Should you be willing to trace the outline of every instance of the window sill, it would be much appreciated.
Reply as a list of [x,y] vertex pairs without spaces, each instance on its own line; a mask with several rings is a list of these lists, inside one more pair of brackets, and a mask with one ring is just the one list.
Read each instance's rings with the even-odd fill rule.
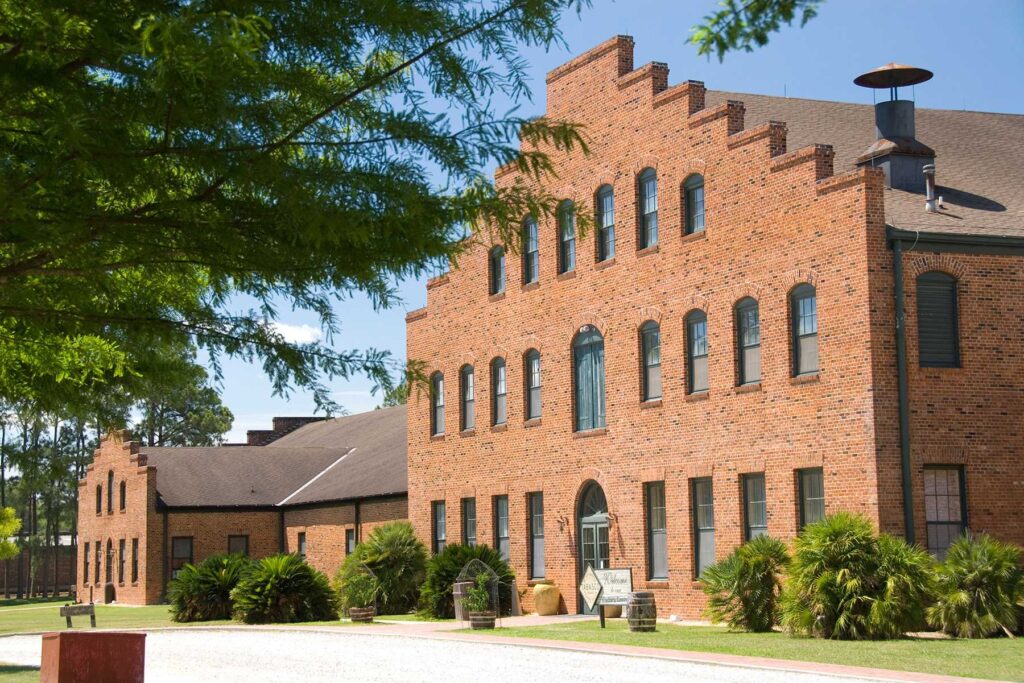
[[524,427],[527,428],[536,427],[542,424],[542,418],[534,418],[524,421]]
[[537,578],[533,579],[527,579],[527,586],[531,587],[539,585],[554,585],[553,581],[545,578]]
[[798,385],[812,383],[820,381],[820,373],[817,372],[794,376],[790,378],[790,385]]
[[503,291],[498,293],[489,295],[488,299],[490,302],[494,302],[499,301],[505,298],[505,292]]
[[652,254],[657,254],[660,250],[660,245],[655,244],[650,246],[643,248],[637,251],[637,257],[640,258]]
[[436,434],[430,436],[430,441],[434,442],[437,441],[443,441],[445,437],[445,434]]
[[469,428],[471,429],[466,429],[459,432],[459,437],[468,437],[475,436],[476,432],[475,428]]
[[616,261],[615,257],[611,257],[611,258],[596,262],[595,265],[595,270],[600,270],[614,266]]
[[700,241],[706,238],[706,229],[699,232],[691,233],[684,233],[681,240],[684,243]]
[[531,281],[533,282],[526,283],[521,286],[521,292],[527,292],[539,289],[540,285],[539,281]]
[[709,399],[710,394],[708,390],[704,390],[697,392],[693,392],[686,395],[684,400],[688,402],[694,402],[701,401]]
[[501,423],[503,424],[492,425],[489,430],[493,433],[495,433],[507,431],[508,427],[507,423]]
[[662,398],[653,399],[642,401],[639,408],[644,409],[658,408],[662,407]]
[[733,391],[737,394],[741,394],[758,392],[762,391],[762,386],[761,381],[738,385]]
[[556,281],[563,281],[572,279],[576,277],[576,270],[571,270],[573,271],[569,271],[561,273],[556,276]]
[[606,427],[582,431],[573,432],[573,438],[576,439],[587,438],[606,435],[608,431]]
[[643,584],[644,588],[648,589],[659,590],[670,589],[671,585],[669,579],[648,579]]

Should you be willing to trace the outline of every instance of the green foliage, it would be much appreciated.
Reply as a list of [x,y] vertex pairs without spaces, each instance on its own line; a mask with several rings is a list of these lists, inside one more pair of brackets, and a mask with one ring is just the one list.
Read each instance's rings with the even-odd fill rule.
[[21,528],[22,524],[21,520],[17,515],[15,509],[11,507],[4,507],[0,509],[0,561],[12,559],[18,556],[20,550],[17,544],[13,539]]
[[233,554],[213,555],[197,565],[187,564],[179,571],[178,576],[169,582],[166,595],[171,605],[172,619],[177,622],[186,622],[230,619],[232,614],[232,604],[231,593],[245,574],[251,570],[253,563],[245,556]]
[[405,614],[416,606],[419,596],[419,589],[424,577],[428,551],[416,536],[411,525],[406,522],[393,522],[376,528],[345,560],[337,574],[336,579],[345,607],[359,606],[347,600],[345,587],[351,577],[361,575],[368,569],[374,576],[378,586],[377,605],[379,614]]
[[258,560],[250,572],[246,573],[231,593],[234,604],[234,617],[246,623],[286,623],[334,620],[338,618],[338,598],[325,575],[311,567],[297,554],[281,554]]
[[463,609],[468,612],[487,612],[491,611],[491,597],[490,578],[485,572],[477,575],[473,586],[462,599]]
[[506,615],[510,613],[512,601],[511,584],[515,575],[497,550],[485,545],[479,545],[472,547],[459,544],[450,544],[441,552],[431,557],[427,563],[425,580],[421,592],[421,608],[435,618],[454,618],[453,586],[465,566],[475,559],[479,560],[494,571],[499,582],[498,591],[501,614]]
[[[340,329],[333,305],[356,291],[383,307],[395,303],[395,280],[455,259],[474,238],[509,240],[525,212],[553,215],[556,200],[523,184],[499,189],[481,173],[490,163],[507,164],[539,176],[553,169],[545,151],[586,150],[579,128],[563,121],[531,120],[494,110],[496,93],[518,100],[528,94],[523,47],[547,48],[560,42],[559,17],[587,0],[520,0],[428,2],[363,0],[310,0],[303,2],[200,3],[185,0],[55,3],[0,0],[0,296],[0,397],[76,398],[83,386],[132,384],[160,348],[196,345],[204,349],[218,372],[225,356],[261,363],[276,392],[307,388],[321,407],[333,407],[325,380],[365,373],[386,390],[393,361],[381,350],[336,351],[331,337]],[[281,308],[313,312],[324,330],[324,343],[291,341],[274,322]]]
[[719,10],[704,17],[703,22],[692,29],[689,42],[697,46],[699,55],[709,55],[713,53],[722,61],[726,53],[732,50],[742,50],[749,52],[768,43],[769,35],[778,31],[783,24],[791,25],[799,13],[801,27],[817,15],[818,8],[824,0],[719,0]]
[[380,590],[379,583],[372,574],[365,570],[349,574],[341,585],[339,592],[343,607],[346,611],[351,608],[362,608],[374,606]]
[[730,628],[758,632],[769,632],[779,622],[779,602],[782,585],[782,574],[789,561],[786,545],[782,541],[766,536],[760,536],[739,547],[728,557],[705,569],[701,577],[704,592],[708,597],[707,613],[714,623],[726,623]]
[[878,536],[870,522],[862,516],[840,513],[806,527],[797,538],[782,599],[782,624],[791,631],[820,637],[842,639],[872,639],[897,638],[907,631],[922,626],[925,603],[931,591],[934,561],[926,552],[886,534]]
[[944,561],[937,567],[936,603],[928,609],[927,616],[931,625],[957,637],[968,638],[984,638],[1003,631],[1008,633],[1017,627],[1020,614],[1019,605],[1024,598],[1024,571],[1021,567],[1021,549],[1013,545],[1001,542],[985,534],[976,536],[964,535],[949,547]]

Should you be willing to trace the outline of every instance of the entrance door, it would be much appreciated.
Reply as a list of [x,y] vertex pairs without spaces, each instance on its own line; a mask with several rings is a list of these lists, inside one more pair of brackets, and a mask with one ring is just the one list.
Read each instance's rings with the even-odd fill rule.
[[[581,500],[579,515],[578,533],[579,545],[579,575],[581,579],[589,566],[598,569],[609,568],[609,532],[607,502],[600,485],[593,483],[588,486]],[[597,613],[597,607],[588,610],[581,594],[578,599],[580,613],[593,614]]]

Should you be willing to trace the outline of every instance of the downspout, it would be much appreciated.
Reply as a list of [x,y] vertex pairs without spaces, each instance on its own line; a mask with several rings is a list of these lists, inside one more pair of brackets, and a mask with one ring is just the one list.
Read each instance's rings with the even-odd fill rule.
[[911,446],[909,416],[909,398],[905,327],[904,282],[902,262],[902,241],[897,237],[893,242],[894,263],[893,270],[895,285],[896,344],[898,379],[898,404],[900,439],[902,486],[902,494],[904,513],[905,537],[909,544],[915,544],[915,532],[912,487]]
[[355,540],[357,544],[361,542],[361,502],[358,498],[355,502],[354,520],[355,526]]
[[166,592],[169,581],[169,563],[168,558],[171,541],[169,537],[169,510],[165,508],[163,512],[163,536],[162,569],[163,579],[161,591],[161,602],[166,602]]
[[279,553],[284,554],[286,550],[285,514],[284,508],[279,508],[278,530],[279,540]]

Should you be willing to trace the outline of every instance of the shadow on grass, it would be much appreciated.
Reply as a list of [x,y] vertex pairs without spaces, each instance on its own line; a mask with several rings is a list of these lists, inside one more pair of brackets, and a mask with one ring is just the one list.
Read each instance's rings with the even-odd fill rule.
[[14,607],[41,604],[62,604],[73,601],[66,595],[62,596],[50,597],[16,598],[0,599],[0,609],[8,607]]
[[0,678],[7,683],[36,683],[39,681],[40,671],[39,667],[13,665],[0,663]]

